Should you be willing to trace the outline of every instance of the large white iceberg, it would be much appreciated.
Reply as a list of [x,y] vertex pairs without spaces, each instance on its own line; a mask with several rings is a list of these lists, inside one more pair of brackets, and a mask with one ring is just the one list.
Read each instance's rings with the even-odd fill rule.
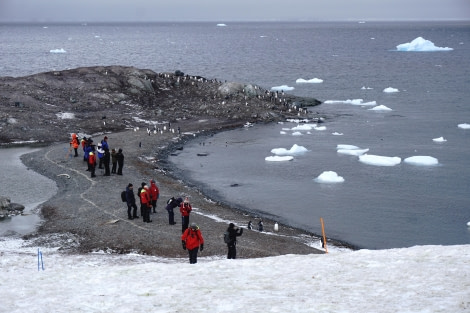
[[299,155],[303,154],[308,151],[305,147],[295,144],[288,150],[284,148],[276,148],[271,150],[271,154],[272,153],[278,156],[282,156],[291,155],[289,156],[295,155]]
[[379,166],[393,166],[397,165],[401,163],[401,158],[399,157],[393,157],[381,156],[364,154],[364,155],[359,156],[359,161],[365,164]]
[[406,43],[398,45],[396,47],[398,51],[414,51],[418,52],[429,51],[448,51],[453,50],[453,48],[445,47],[438,47],[434,45],[434,43],[421,37],[418,37],[409,43]]

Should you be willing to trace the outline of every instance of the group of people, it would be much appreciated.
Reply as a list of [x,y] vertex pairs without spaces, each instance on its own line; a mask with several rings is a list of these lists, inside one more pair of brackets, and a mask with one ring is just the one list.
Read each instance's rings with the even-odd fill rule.
[[122,171],[124,163],[124,155],[122,150],[120,147],[117,151],[114,148],[110,150],[108,142],[108,138],[106,135],[96,147],[92,138],[84,137],[80,140],[77,134],[73,133],[71,136],[70,146],[74,151],[74,157],[78,157],[78,149],[81,145],[83,152],[83,159],[87,164],[87,169],[91,174],[91,178],[96,177],[96,165],[100,169],[104,169],[104,176],[109,176],[112,174],[122,175]]
[[[183,249],[188,251],[190,264],[197,264],[197,257],[199,249],[202,252],[204,248],[204,239],[198,225],[194,222],[189,225],[189,219],[192,208],[189,197],[185,197],[184,200],[180,197],[171,197],[167,202],[166,209],[168,213],[168,219],[169,225],[175,225],[174,212],[174,208],[179,208],[181,214],[182,230],[181,240]],[[155,181],[152,179],[149,187],[144,181],[139,188],[137,194],[140,200],[141,208],[141,215],[143,218],[143,222],[151,222],[149,215],[153,208],[153,213],[156,213],[156,208],[160,193]],[[230,240],[227,244],[228,250],[228,259],[236,259],[236,247],[237,237],[241,236],[243,232],[243,228],[235,228],[234,224],[230,223],[227,230]],[[126,196],[128,211],[128,219],[132,220],[138,218],[136,201],[133,189],[133,184],[130,182],[126,188]]]
[[[151,179],[149,187],[146,182],[142,182],[140,187],[138,188],[137,195],[139,199],[140,203],[140,213],[143,219],[143,222],[148,223],[152,222],[150,216],[153,208],[153,213],[156,213],[157,202],[159,198],[160,194],[159,189],[156,184],[155,180]],[[133,184],[130,182],[126,188],[126,199],[128,210],[128,219],[132,220],[138,218],[136,201],[133,188]]]

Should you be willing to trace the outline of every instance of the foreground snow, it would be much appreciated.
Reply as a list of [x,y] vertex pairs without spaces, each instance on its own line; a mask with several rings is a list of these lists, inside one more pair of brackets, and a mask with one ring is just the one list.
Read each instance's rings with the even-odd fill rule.
[[45,269],[37,270],[37,247],[21,248],[19,240],[0,241],[0,270],[2,274],[0,282],[0,292],[2,299],[0,311],[5,312],[279,312],[468,312],[470,308],[470,245],[452,246],[419,246],[410,248],[374,251],[366,250],[351,252],[337,251],[324,255],[310,255],[306,256],[290,255],[268,258],[227,260],[223,258],[204,258],[204,253],[200,254],[199,264],[189,265],[186,259],[166,259],[136,255],[112,255],[106,254],[80,255],[64,255],[52,249],[41,250]]

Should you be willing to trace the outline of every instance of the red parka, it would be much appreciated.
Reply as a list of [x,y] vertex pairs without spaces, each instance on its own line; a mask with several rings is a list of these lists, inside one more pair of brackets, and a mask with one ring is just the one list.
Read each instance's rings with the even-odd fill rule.
[[147,186],[146,186],[141,190],[140,197],[141,203],[147,205],[148,207],[151,203],[151,200],[149,191]]
[[180,211],[182,216],[189,216],[191,211],[192,211],[192,207],[190,203],[188,202],[182,202],[180,206]]
[[194,229],[190,227],[190,228],[186,229],[181,238],[182,241],[184,241],[187,249],[190,250],[194,249],[198,247],[203,244],[204,244],[204,240],[200,230],[198,226]]
[[92,152],[90,152],[89,155],[88,159],[88,163],[91,165],[95,165],[96,163],[96,157],[94,153]]
[[156,185],[155,181],[151,181],[150,183],[151,183],[149,190],[150,190],[150,194],[151,200],[157,200],[159,197],[159,190],[157,186]]

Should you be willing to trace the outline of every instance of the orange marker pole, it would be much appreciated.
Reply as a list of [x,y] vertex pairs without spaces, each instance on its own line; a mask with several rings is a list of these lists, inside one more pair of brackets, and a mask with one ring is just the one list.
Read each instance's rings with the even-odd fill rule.
[[327,245],[326,241],[326,237],[325,233],[324,224],[323,218],[320,218],[322,231],[323,242],[324,244],[325,252],[328,253]]

